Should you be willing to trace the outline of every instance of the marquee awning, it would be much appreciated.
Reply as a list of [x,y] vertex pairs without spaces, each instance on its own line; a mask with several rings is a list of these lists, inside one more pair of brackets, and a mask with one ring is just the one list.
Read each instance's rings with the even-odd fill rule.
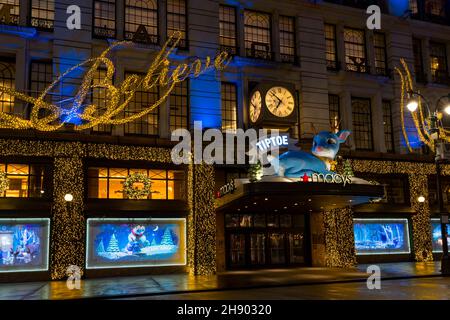
[[255,209],[262,211],[286,213],[303,211],[322,211],[367,203],[380,198],[384,196],[384,185],[362,184],[349,184],[345,185],[333,183],[307,182],[257,182],[251,183],[243,179],[240,181],[235,180],[236,189],[220,198],[216,199],[216,207],[218,212],[235,213],[255,212]]

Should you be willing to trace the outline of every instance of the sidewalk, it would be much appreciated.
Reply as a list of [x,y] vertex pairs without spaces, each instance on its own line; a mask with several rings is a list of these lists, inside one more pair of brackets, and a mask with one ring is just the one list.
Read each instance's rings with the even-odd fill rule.
[[[367,265],[360,265],[353,269],[324,268],[313,267],[289,269],[272,269],[241,271],[231,271],[212,276],[190,276],[186,274],[179,274],[91,279],[81,281],[81,288],[77,290],[68,290],[65,281],[39,282],[4,284],[0,284],[0,300],[45,299],[115,298],[119,297],[168,294],[249,288],[284,286],[308,284],[319,284],[345,282],[366,281],[368,276],[366,273]],[[406,262],[408,263],[396,263],[380,264],[382,279],[394,279],[439,276],[440,262],[420,263]]]

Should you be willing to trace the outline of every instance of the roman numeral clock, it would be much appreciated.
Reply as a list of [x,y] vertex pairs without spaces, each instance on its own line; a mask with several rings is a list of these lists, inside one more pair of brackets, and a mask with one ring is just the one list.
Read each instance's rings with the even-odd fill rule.
[[256,127],[276,127],[278,128],[289,127],[293,125],[298,121],[297,108],[293,85],[268,83],[260,83],[252,90],[249,99],[249,107],[248,112],[250,125]]

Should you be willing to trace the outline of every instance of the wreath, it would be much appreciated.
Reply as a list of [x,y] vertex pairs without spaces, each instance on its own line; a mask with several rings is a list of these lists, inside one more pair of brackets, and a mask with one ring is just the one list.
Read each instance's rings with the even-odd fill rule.
[[[146,199],[151,192],[151,185],[152,183],[150,178],[145,175],[141,173],[134,173],[128,176],[124,182],[123,187],[123,191],[126,195],[128,199]],[[141,188],[137,188],[133,185],[138,182],[144,186]]]
[[0,171],[0,194],[1,194],[9,188],[9,179],[7,177],[6,173],[2,171]]

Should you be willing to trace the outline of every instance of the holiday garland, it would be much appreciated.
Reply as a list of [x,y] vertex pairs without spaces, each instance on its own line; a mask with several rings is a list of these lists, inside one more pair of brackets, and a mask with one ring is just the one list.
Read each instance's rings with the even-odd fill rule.
[[9,179],[7,177],[6,173],[2,171],[0,171],[0,194],[4,194],[2,193],[7,190],[9,186]]
[[[151,179],[145,175],[141,173],[133,173],[127,177],[123,185],[123,191],[129,199],[146,199],[151,192]],[[141,189],[133,187],[135,183],[143,183],[143,188]]]

